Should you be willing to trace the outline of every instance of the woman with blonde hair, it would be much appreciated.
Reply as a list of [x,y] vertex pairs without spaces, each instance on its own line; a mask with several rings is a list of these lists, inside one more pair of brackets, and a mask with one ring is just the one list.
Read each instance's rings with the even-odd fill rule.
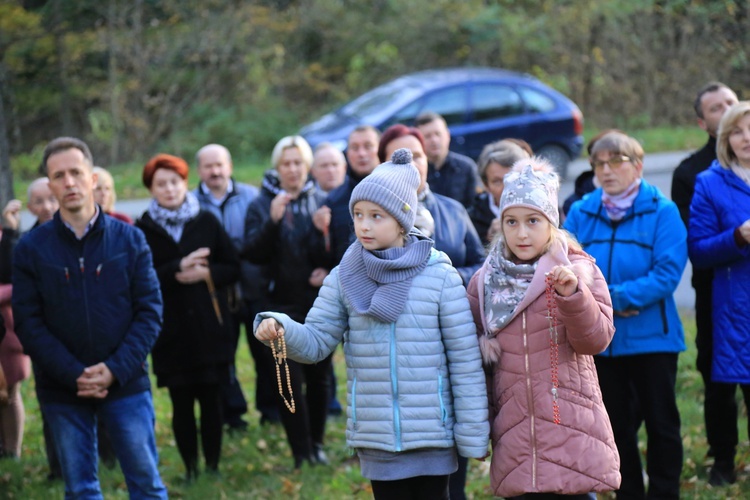
[[[750,400],[750,361],[742,347],[750,343],[750,314],[747,306],[750,302],[750,101],[741,101],[727,110],[720,122],[717,141],[717,161],[697,177],[695,193],[691,202],[688,237],[690,258],[695,266],[713,269],[713,346],[711,376],[713,382],[722,384],[728,392],[735,393],[737,384],[741,386],[746,406]],[[734,444],[716,454],[710,478],[712,484],[734,483],[736,479],[735,464],[737,429],[733,428]]]
[[94,195],[96,203],[100,205],[105,214],[120,220],[128,224],[133,224],[133,220],[128,215],[121,213],[115,211],[116,195],[113,176],[107,170],[99,166],[95,166],[92,171],[97,174],[97,183],[94,190]]
[[[302,136],[287,136],[278,141],[272,153],[272,169],[266,173],[259,196],[250,204],[246,221],[246,239],[242,257],[256,264],[265,266],[273,287],[268,290],[266,308],[288,314],[295,321],[302,322],[312,306],[327,273],[324,269],[329,263],[323,232],[330,222],[330,210],[322,205],[326,195],[318,189],[309,174],[313,159],[311,148]],[[289,360],[289,382],[283,370],[279,375],[285,379],[278,382],[286,389],[290,381],[297,409],[293,414],[285,407],[282,394],[277,399],[280,415],[294,459],[294,467],[299,468],[306,462],[313,465],[329,463],[323,448],[330,385],[329,372],[331,368],[332,354],[318,363],[304,364]]]

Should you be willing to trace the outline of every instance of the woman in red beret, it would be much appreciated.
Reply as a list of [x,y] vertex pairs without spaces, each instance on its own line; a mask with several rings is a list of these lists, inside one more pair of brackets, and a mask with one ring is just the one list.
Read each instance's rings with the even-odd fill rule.
[[231,316],[227,301],[228,288],[239,278],[240,264],[235,248],[218,219],[210,213],[202,211],[196,198],[188,189],[187,179],[189,168],[184,159],[161,153],[145,164],[142,183],[151,191],[152,199],[147,210],[136,224],[144,233],[153,254],[154,265],[160,281],[164,305],[163,328],[151,353],[158,386],[168,388],[173,407],[172,425],[178,449],[186,467],[186,478],[191,481],[198,473],[198,448],[197,429],[194,407],[196,400],[200,406],[200,430],[203,453],[208,472],[217,472],[221,449],[222,427],[220,384],[229,377],[229,368],[233,354]]

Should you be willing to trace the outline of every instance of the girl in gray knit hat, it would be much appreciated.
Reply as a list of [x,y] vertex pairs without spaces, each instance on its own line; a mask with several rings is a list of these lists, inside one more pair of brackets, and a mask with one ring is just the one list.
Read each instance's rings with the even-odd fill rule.
[[347,445],[358,452],[363,476],[371,480],[375,498],[448,498],[448,476],[457,469],[457,455],[482,459],[486,457],[489,435],[486,388],[477,337],[462,281],[446,255],[433,249],[433,242],[413,228],[420,180],[409,150],[401,149],[356,186],[349,201],[357,240],[349,247],[340,264],[329,275],[303,325],[282,314],[264,311],[255,318],[255,337],[268,344],[283,336],[289,358],[305,363],[314,363],[327,357],[343,339],[347,370]]

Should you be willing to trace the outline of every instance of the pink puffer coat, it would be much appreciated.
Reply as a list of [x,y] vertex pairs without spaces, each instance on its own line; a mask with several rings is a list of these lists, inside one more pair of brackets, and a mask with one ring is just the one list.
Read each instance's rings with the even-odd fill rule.
[[[484,307],[484,265],[473,277],[467,290],[478,333],[487,376],[492,441],[491,486],[495,495],[505,497],[541,492],[572,494],[615,490],[620,486],[619,459],[610,422],[603,403],[593,356],[606,348],[614,334],[611,301],[605,280],[591,257],[582,252],[568,251],[566,243],[556,243],[550,251],[541,257],[532,282],[509,324],[494,337],[485,336]],[[549,322],[545,294],[545,273],[558,264],[570,265],[579,279],[578,290],[569,297],[556,296],[558,324],[559,383],[558,398],[560,425],[553,422],[552,369]]]

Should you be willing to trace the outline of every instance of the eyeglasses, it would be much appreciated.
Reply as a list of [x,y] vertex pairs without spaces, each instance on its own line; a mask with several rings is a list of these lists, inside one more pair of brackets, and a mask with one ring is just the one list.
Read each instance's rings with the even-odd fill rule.
[[627,156],[622,155],[618,156],[614,156],[606,160],[602,160],[594,159],[590,160],[590,164],[594,170],[599,170],[603,169],[604,165],[608,165],[613,170],[619,169],[623,163],[631,161],[631,159]]

